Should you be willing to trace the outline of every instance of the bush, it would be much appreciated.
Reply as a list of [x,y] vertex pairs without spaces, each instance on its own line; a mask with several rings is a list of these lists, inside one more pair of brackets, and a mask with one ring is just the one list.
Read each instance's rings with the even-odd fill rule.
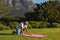
[[56,28],[60,28],[60,24],[55,25],[58,27]]
[[13,29],[15,28],[18,23],[19,22],[10,22],[9,25],[10,28]]
[[9,28],[1,23],[0,24],[0,30],[5,30],[9,29]]
[[53,23],[54,27],[59,28],[60,28],[60,23]]
[[29,24],[30,24],[32,28],[38,28],[39,27],[39,23],[34,21],[30,21]]
[[28,24],[28,29],[31,29],[32,27],[32,25],[30,24]]
[[43,22],[43,26],[42,24],[43,28],[49,28],[49,25],[51,25],[47,22]]
[[30,27],[35,28],[47,28],[49,24],[48,22],[44,22],[36,21],[29,21],[29,23]]
[[25,16],[19,16],[18,19],[19,19],[18,22],[25,21],[26,21],[26,20]]

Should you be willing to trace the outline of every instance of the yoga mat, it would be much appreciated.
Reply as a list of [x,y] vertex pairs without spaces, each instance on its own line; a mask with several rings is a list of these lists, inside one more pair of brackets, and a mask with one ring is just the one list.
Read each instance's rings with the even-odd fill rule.
[[44,35],[36,34],[22,34],[19,36],[24,36],[31,37],[42,38],[46,37]]

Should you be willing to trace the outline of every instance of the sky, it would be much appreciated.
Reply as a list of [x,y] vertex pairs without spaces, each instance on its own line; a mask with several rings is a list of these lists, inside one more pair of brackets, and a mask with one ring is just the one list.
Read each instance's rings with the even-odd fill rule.
[[35,3],[41,3],[49,0],[31,0]]

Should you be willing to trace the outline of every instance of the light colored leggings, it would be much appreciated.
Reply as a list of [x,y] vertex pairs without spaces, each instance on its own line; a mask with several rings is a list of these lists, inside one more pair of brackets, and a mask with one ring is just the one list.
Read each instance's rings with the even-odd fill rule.
[[16,34],[19,34],[17,35],[21,34],[21,29],[16,29]]
[[[16,29],[16,34],[20,35],[22,33],[21,29]],[[24,31],[26,28],[23,29],[23,30]]]

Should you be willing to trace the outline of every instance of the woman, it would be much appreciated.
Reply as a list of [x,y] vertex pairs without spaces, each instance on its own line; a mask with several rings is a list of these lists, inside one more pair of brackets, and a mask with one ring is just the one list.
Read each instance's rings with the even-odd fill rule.
[[16,26],[16,33],[14,30],[12,34],[17,34],[18,35],[23,34],[23,32],[25,29],[28,34],[28,22],[26,21],[27,22],[22,22]]
[[23,25],[21,29],[22,33],[23,35],[23,32],[25,29],[28,34],[28,22],[26,22],[28,21],[24,22],[24,27]]

